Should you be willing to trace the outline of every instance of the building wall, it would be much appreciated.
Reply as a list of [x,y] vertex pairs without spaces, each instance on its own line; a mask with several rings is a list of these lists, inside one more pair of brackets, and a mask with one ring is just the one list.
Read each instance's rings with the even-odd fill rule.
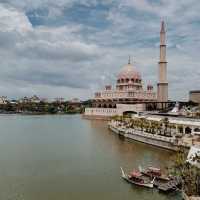
[[110,117],[116,115],[117,115],[117,109],[113,108],[86,108],[85,111],[84,115],[87,116],[99,116]]
[[117,104],[117,107],[115,108],[86,108],[85,111],[84,115],[87,116],[101,116],[110,117],[116,115],[123,115],[124,112],[129,111],[137,112],[141,112],[145,110],[145,105],[143,104],[136,104],[132,105],[126,104]]
[[200,91],[190,91],[189,96],[189,100],[195,102],[195,103],[199,103],[200,105]]
[[131,91],[121,90],[123,91],[117,90],[104,90],[106,91],[101,91],[95,94],[95,98],[96,100],[110,99],[116,98],[117,99],[121,99],[125,98],[130,99],[134,99],[150,101],[156,101],[156,93],[152,91],[142,91],[144,90],[136,91]]

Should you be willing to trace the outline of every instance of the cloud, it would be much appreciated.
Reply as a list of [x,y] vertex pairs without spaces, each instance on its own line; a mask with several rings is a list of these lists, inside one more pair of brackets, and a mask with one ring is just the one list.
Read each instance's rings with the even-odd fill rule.
[[19,0],[2,0],[0,4],[0,50],[1,68],[0,79],[1,85],[0,90],[0,94],[12,97],[17,97],[35,93],[41,96],[64,96],[69,97],[73,95],[84,98],[92,97],[92,93],[96,90],[101,88],[105,84],[114,84],[116,75],[124,64],[126,64],[129,54],[133,57],[135,67],[142,73],[145,84],[151,82],[156,86],[157,80],[157,71],[159,55],[159,38],[160,20],[165,19],[167,23],[168,63],[168,73],[171,99],[186,99],[188,90],[195,89],[200,85],[198,65],[199,61],[200,40],[199,36],[200,34],[199,15],[200,3],[196,0],[165,1],[163,0],[154,1],[150,0],[105,0],[101,1],[79,0],[60,0],[56,1],[52,0]]
[[0,11],[1,9],[0,16],[0,22],[1,32],[7,32],[16,31],[22,33],[28,31],[32,29],[32,25],[31,24],[27,18],[22,12],[18,12],[15,8],[10,7],[6,7],[0,4]]

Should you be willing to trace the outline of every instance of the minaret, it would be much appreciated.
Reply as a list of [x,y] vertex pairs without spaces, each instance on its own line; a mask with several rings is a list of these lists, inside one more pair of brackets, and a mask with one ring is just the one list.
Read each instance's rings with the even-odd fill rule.
[[128,64],[131,64],[131,59],[129,54]]
[[168,90],[167,73],[167,69],[166,52],[166,37],[165,24],[163,20],[161,23],[160,40],[160,53],[159,70],[158,69],[159,73],[157,88],[157,101],[160,102],[167,102],[168,100]]

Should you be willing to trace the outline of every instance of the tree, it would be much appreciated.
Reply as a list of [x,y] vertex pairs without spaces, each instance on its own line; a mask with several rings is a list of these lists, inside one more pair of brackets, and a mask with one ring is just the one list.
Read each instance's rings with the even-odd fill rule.
[[[200,186],[199,181],[200,173],[200,169],[193,165],[192,165],[188,162],[186,162],[187,156],[187,152],[183,149],[181,149],[176,155],[174,159],[174,163],[170,169],[170,173],[175,176],[180,177],[182,181],[182,185],[183,189],[188,196],[195,195],[199,195],[199,191]],[[195,157],[194,159],[196,159]]]
[[168,135],[167,134],[168,127],[169,123],[169,120],[166,116],[165,118],[161,120],[164,126],[164,136]]

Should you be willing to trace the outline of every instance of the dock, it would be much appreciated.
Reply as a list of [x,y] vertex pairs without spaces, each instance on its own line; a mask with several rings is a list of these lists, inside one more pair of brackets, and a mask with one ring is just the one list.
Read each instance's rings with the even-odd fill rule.
[[174,179],[169,181],[165,183],[157,183],[158,190],[161,192],[166,192],[164,193],[175,191],[178,189],[180,189],[181,185],[181,181],[180,178],[177,177],[175,178]]

